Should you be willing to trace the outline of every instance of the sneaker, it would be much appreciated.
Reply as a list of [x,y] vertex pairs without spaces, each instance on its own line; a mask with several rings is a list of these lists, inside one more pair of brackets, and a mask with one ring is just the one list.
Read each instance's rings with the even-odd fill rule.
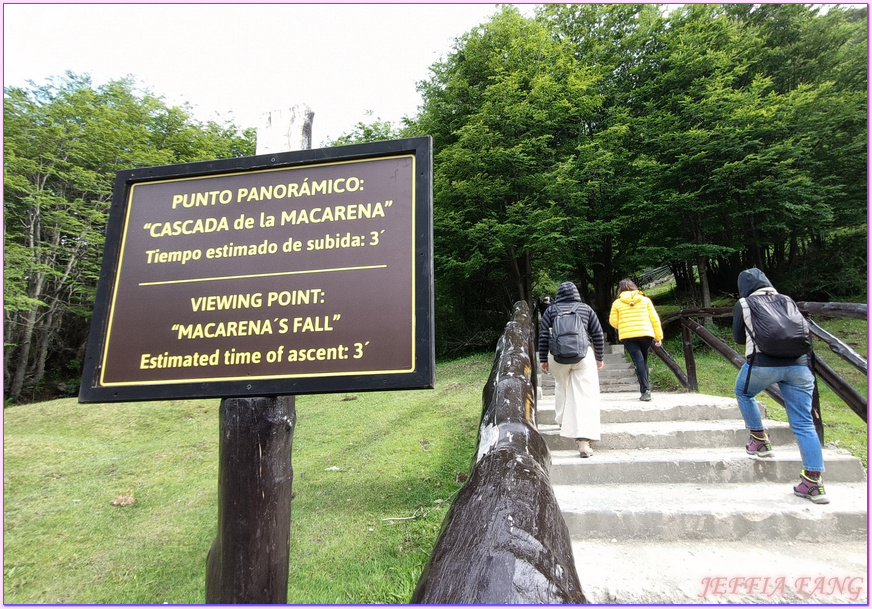
[[640,401],[651,401],[652,397],[651,398],[651,393],[650,391],[646,391],[644,392],[643,392],[640,398]]
[[750,455],[766,458],[773,456],[772,448],[767,436],[764,431],[763,437],[760,438],[751,433],[749,442],[746,446],[746,452]]
[[796,496],[808,499],[816,504],[827,504],[830,502],[826,494],[820,478],[815,480],[807,476],[804,470],[801,473],[800,485],[793,487],[794,493]]
[[576,442],[579,452],[581,458],[588,458],[593,456],[593,452],[590,446],[589,440],[577,439],[576,438]]

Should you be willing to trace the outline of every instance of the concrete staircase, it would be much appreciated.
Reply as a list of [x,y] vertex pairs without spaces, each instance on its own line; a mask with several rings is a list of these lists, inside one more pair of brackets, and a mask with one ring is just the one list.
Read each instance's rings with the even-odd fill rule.
[[640,392],[639,385],[632,362],[624,355],[624,345],[606,345],[604,356],[604,366],[600,373],[600,389],[602,393],[627,392]]
[[743,449],[748,435],[734,399],[689,393],[654,393],[652,402],[640,402],[634,375],[631,392],[603,391],[602,440],[594,444],[595,456],[581,460],[571,438],[562,438],[554,421],[553,380],[543,376],[537,410],[538,426],[552,453],[551,482],[572,537],[577,570],[586,596],[594,604],[678,604],[765,603],[865,604],[867,600],[868,496],[866,474],[861,461],[839,448],[825,448],[825,485],[831,504],[817,505],[792,495],[801,466],[798,449],[788,424],[765,420],[776,456],[766,460],[749,457]]

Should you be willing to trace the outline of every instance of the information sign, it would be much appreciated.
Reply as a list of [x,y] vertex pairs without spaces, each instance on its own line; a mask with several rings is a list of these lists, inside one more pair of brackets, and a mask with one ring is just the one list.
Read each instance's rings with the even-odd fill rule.
[[429,136],[369,144],[125,171],[117,174],[102,271],[79,400],[85,402],[218,396],[223,397],[284,395],[432,387],[434,382],[432,255],[432,145]]

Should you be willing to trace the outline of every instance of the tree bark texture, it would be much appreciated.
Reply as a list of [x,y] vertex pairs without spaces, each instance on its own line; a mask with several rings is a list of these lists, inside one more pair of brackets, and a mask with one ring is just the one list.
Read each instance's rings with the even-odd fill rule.
[[483,408],[477,452],[470,476],[449,510],[430,558],[420,578],[411,602],[423,604],[576,604],[585,602],[574,563],[569,532],[553,492],[548,474],[550,453],[536,426],[536,412],[531,374],[533,362],[532,326],[529,308],[525,302],[517,302],[514,315],[499,342],[491,374],[483,393]]
[[206,604],[285,604],[287,599],[292,478],[291,450],[295,423],[295,401],[293,396],[276,397],[226,398],[221,401],[219,417],[219,481],[218,532],[207,557]]

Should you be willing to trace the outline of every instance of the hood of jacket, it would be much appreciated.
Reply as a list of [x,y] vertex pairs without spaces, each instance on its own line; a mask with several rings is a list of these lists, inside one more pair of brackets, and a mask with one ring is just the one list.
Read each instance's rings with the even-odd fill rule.
[[571,282],[564,282],[559,285],[554,303],[562,302],[581,302],[581,298],[578,290],[575,284]]
[[761,288],[773,287],[771,283],[761,269],[753,268],[740,272],[738,279],[738,285],[740,297],[745,298]]
[[633,290],[629,291],[621,292],[619,296],[620,301],[630,306],[634,306],[642,301],[644,296],[641,290]]

